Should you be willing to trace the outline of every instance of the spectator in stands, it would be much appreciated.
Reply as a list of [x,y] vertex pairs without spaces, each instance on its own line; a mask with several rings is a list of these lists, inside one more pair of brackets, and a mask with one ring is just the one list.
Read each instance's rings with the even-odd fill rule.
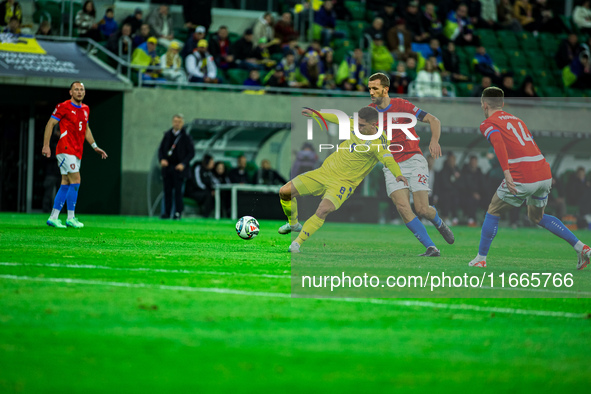
[[533,11],[533,7],[529,0],[516,0],[513,7],[514,7],[513,13],[523,28],[528,31],[536,32],[540,29],[540,24],[535,20]]
[[300,63],[299,74],[299,80],[303,87],[314,89],[315,88],[322,88],[323,86],[325,76],[321,61],[320,60],[320,55],[315,51],[308,51],[303,57]]
[[335,30],[336,20],[336,15],[333,9],[333,5],[332,1],[325,1],[320,9],[314,13],[314,22],[317,27],[320,31],[320,35],[321,41],[322,46],[329,46],[330,42],[332,38],[345,38],[345,33]]
[[522,83],[522,85],[518,92],[518,97],[523,97],[528,98],[539,97],[535,89],[533,84],[533,80],[531,76],[527,75]]
[[477,209],[482,205],[482,202],[485,191],[484,189],[485,185],[484,175],[478,165],[478,160],[476,156],[472,155],[469,160],[469,163],[464,166],[461,175],[461,184],[462,188],[461,193],[463,197],[462,208],[464,214],[468,219],[468,226],[472,227],[476,226],[475,218]]
[[182,50],[181,55],[184,58],[190,54],[197,49],[197,44],[200,40],[205,39],[206,30],[204,26],[197,26],[194,30],[193,34],[188,37]]
[[276,52],[278,49],[277,45],[279,44],[280,40],[275,38],[275,33],[273,27],[273,17],[271,13],[267,12],[256,21],[253,28],[253,46],[260,42],[261,38],[266,38],[267,47],[271,53]]
[[[150,37],[147,41],[134,50],[131,63],[134,65],[145,66],[160,66],[160,59],[156,52],[157,40],[155,37]],[[144,69],[142,72],[142,80],[147,81],[165,81],[161,74],[161,70],[152,70]]]
[[472,91],[471,96],[474,97],[480,98],[482,96],[482,92],[487,88],[492,86],[492,81],[490,77],[488,76],[482,76],[481,83],[481,84],[475,87]]
[[390,79],[391,83],[389,91],[394,94],[407,94],[410,81],[406,71],[406,66],[404,62],[400,61],[396,67],[396,71],[390,75]]
[[285,56],[281,61],[280,65],[282,66],[286,81],[290,87],[300,87],[302,86],[301,82],[297,81],[297,65],[295,59],[295,54],[292,52],[288,52]]
[[336,79],[337,85],[343,89],[349,91],[366,91],[366,81],[368,77],[368,71],[363,58],[363,51],[359,48],[355,48],[353,55],[346,58],[339,67]]
[[131,26],[132,34],[135,34],[141,27],[143,23],[143,12],[141,8],[136,8],[133,14],[129,15],[124,19],[122,23],[124,24],[128,24]]
[[442,36],[443,26],[435,11],[435,7],[433,3],[427,3],[422,14],[422,24],[426,30],[429,34],[431,38],[439,38]]
[[517,33],[522,31],[523,29],[521,25],[515,15],[513,10],[513,6],[509,0],[501,0],[497,8],[497,19],[500,27],[504,29],[509,29]]
[[244,81],[243,85],[245,86],[258,87],[262,86],[262,84],[260,78],[260,72],[255,69],[251,69],[249,73],[249,77]]
[[99,30],[104,38],[108,39],[112,34],[116,33],[118,29],[118,25],[114,18],[114,11],[111,7],[106,10],[105,16],[99,22]]
[[142,44],[147,41],[147,40],[151,35],[150,26],[146,23],[145,23],[141,25],[140,29],[133,37],[132,46],[134,49],[138,47]]
[[[177,220],[181,219],[184,206],[183,201],[185,180],[190,177],[190,163],[195,154],[193,141],[184,128],[184,117],[180,114],[174,114],[172,121],[172,128],[165,132],[158,151],[159,158],[162,171],[162,175],[164,190],[164,213],[161,219],[168,219],[172,217]],[[173,210],[173,192],[174,194],[174,213]]]
[[562,40],[558,48],[558,50],[555,56],[555,60],[558,68],[562,69],[572,63],[581,51],[581,46],[578,42],[578,36],[574,33],[570,33],[566,39]]
[[385,47],[382,34],[378,33],[372,38],[374,39],[372,49],[372,65],[373,69],[372,72],[382,71],[388,74],[392,68],[394,64],[394,59],[392,55],[389,50]]
[[496,28],[496,24],[498,20],[497,1],[495,0],[480,0],[481,5],[480,18],[480,27],[483,28],[492,29]]
[[586,179],[584,167],[581,166],[577,168],[576,172],[572,174],[567,182],[566,189],[566,201],[568,205],[574,205],[578,207],[580,217],[591,213],[591,180]]
[[515,97],[519,97],[519,93],[514,89],[515,82],[514,84],[514,77],[510,74],[506,74],[503,76],[501,88],[504,92],[504,96],[507,98]]
[[131,52],[132,48],[130,47],[131,39],[131,33],[132,29],[131,25],[126,23],[122,27],[120,32],[111,35],[106,45],[106,48],[115,54],[119,54],[119,42],[123,37],[127,37],[130,41],[123,39],[122,44],[122,53],[120,54],[126,55]]
[[533,6],[533,15],[539,28],[538,29],[539,31],[548,32],[556,34],[562,33],[565,29],[565,26],[559,17],[555,17],[553,11],[547,3],[547,0],[535,0],[535,4]]
[[390,29],[396,26],[396,22],[399,17],[396,12],[395,7],[395,3],[387,2],[382,5],[382,9],[378,12],[377,16],[381,18],[384,22],[384,29],[387,34]]
[[253,33],[252,29],[246,29],[242,37],[235,42],[232,48],[232,51],[236,60],[236,63],[240,65],[240,67],[248,69],[254,67],[258,67],[256,58],[257,54],[255,53],[252,42],[253,42]]
[[280,20],[276,23],[274,27],[275,37],[279,39],[282,46],[288,45],[289,43],[298,39],[298,32],[294,28],[292,18],[292,14],[289,12],[284,12],[282,15]]
[[563,81],[566,87],[570,87],[580,89],[591,89],[591,55],[588,49],[584,49],[579,55],[571,64],[563,69]]
[[438,8],[437,12],[440,20],[444,21],[444,25],[445,27],[445,22],[448,16],[451,11],[456,9],[458,5],[458,1],[456,0],[440,0],[437,2]]
[[234,58],[231,49],[231,43],[230,43],[228,30],[226,26],[219,26],[217,33],[212,36],[209,41],[209,53],[213,56],[215,61],[219,68],[225,70],[233,66]]
[[[221,161],[215,163],[213,172],[212,183],[215,191],[215,185],[223,185],[231,183],[229,178],[227,169],[225,163]],[[221,217],[230,217],[231,190],[220,190],[220,199]]]
[[573,21],[574,23],[582,33],[591,34],[591,0],[584,0],[580,5],[575,7],[573,14]]
[[332,49],[328,47],[326,47],[321,50],[321,61],[322,67],[325,76],[323,86],[324,89],[333,90],[337,88],[336,83],[336,77],[338,69],[338,65],[334,61],[334,53]]
[[183,0],[183,14],[185,22],[184,27],[190,31],[194,30],[198,26],[204,26],[208,31],[212,21],[211,9],[212,11],[212,0]]
[[154,9],[148,17],[147,22],[150,26],[152,33],[158,38],[158,42],[165,47],[169,47],[171,42],[174,40],[174,34],[172,18],[170,14],[168,5],[160,5],[158,8]]
[[289,87],[282,65],[277,65],[273,71],[269,73],[266,79],[265,84],[267,86],[272,87],[285,88]]
[[240,155],[237,159],[237,167],[230,170],[229,176],[231,183],[236,184],[250,184],[251,180],[249,175],[246,170],[247,164],[247,160],[244,155]]
[[35,35],[40,36],[51,36],[52,34],[52,30],[50,22],[46,20],[44,20],[40,25]]
[[295,154],[295,158],[291,170],[291,177],[292,179],[301,174],[305,172],[313,170],[317,168],[318,156],[312,144],[308,142],[304,142],[300,150]]
[[457,213],[459,207],[459,203],[461,179],[461,174],[456,165],[456,158],[454,154],[450,152],[447,156],[446,160],[441,171],[436,174],[435,192],[439,198],[439,203],[440,215],[447,223],[450,218],[453,225],[457,225],[458,222]]
[[272,169],[270,160],[264,159],[261,162],[261,166],[255,174],[254,180],[253,184],[264,185],[283,185],[287,182],[276,170]]
[[261,37],[257,45],[254,50],[255,58],[257,60],[258,68],[265,69],[270,69],[276,65],[276,61],[271,58],[270,47],[274,46],[273,42],[269,43],[266,37]]
[[82,8],[77,14],[75,20],[75,25],[78,30],[78,36],[81,37],[93,39],[95,41],[101,41],[101,35],[98,29],[98,25],[95,21],[96,15],[96,11],[93,0],[87,0],[84,4]]
[[200,205],[200,212],[203,217],[209,217],[214,207],[214,198],[215,194],[214,187],[215,183],[214,179],[213,171],[215,163],[213,158],[210,154],[205,154],[202,159],[201,163],[196,166],[193,172],[194,176],[190,186],[185,194],[189,197],[194,199]]
[[384,22],[382,18],[377,17],[371,22],[373,23],[364,30],[364,34],[370,35],[369,36],[373,39],[378,34],[379,34],[383,37],[385,37],[386,32],[384,28]]
[[2,33],[9,33],[15,35],[19,35],[21,34],[20,23],[17,17],[13,15],[10,19],[7,26],[3,29]]
[[394,28],[389,30],[387,38],[388,47],[392,53],[393,53],[397,60],[406,61],[412,52],[411,46],[412,42],[412,35],[406,28],[404,20],[398,19]]
[[412,81],[416,78],[418,71],[417,54],[415,53],[411,53],[411,54],[407,59],[405,63],[406,70],[409,80]]
[[166,54],[161,57],[161,61],[160,65],[162,68],[162,75],[166,80],[181,83],[185,83],[187,80],[182,65],[182,60],[179,54],[180,48],[179,44],[176,42],[172,42],[167,51]]
[[420,43],[426,42],[430,39],[430,35],[427,27],[423,26],[422,15],[419,14],[419,1],[411,0],[408,4],[404,13],[403,12],[403,17],[406,23],[406,26],[412,35],[413,39],[412,38],[413,42]]
[[441,75],[435,67],[436,60],[433,56],[425,62],[425,68],[418,72],[416,80],[415,79],[417,97],[442,97],[442,82]]
[[10,21],[11,17],[16,17],[19,23],[22,23],[22,8],[20,4],[14,0],[5,0],[0,3],[0,26],[7,26]]
[[444,35],[458,46],[475,45],[479,45],[478,37],[474,36],[473,31],[473,27],[468,18],[468,7],[464,4],[460,4],[455,11],[450,11],[447,18],[444,29]]
[[460,69],[460,60],[456,50],[455,44],[453,42],[449,42],[446,47],[443,51],[442,56],[443,66],[445,71],[449,73],[448,78],[453,82],[463,82],[469,80],[468,76],[461,74]]
[[495,66],[492,58],[487,54],[484,46],[478,46],[475,56],[473,60],[474,70],[481,75],[490,77],[493,82],[498,85],[502,82],[500,70]]
[[186,69],[189,80],[189,82],[218,83],[219,79],[217,71],[217,67],[213,58],[207,51],[208,47],[208,42],[204,38],[198,42],[197,48],[194,52],[186,57],[185,62]]

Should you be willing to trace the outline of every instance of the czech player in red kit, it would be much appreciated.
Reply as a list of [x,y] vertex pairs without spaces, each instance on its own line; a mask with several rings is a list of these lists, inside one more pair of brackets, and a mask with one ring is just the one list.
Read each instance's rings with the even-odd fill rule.
[[481,103],[486,119],[480,126],[481,133],[492,145],[505,177],[492,199],[482,226],[481,237],[478,255],[470,262],[468,266],[486,267],[486,258],[493,240],[497,232],[501,213],[514,207],[519,207],[526,201],[530,220],[568,242],[575,250],[578,256],[577,270],[584,269],[590,262],[591,248],[580,241],[558,218],[544,213],[552,183],[552,177],[550,166],[540,151],[523,120],[503,111],[504,101],[504,91],[495,87],[488,87],[482,94]]
[[[70,91],[71,99],[57,105],[45,128],[44,141],[42,155],[48,158],[52,155],[49,144],[53,129],[58,122],[60,126],[60,138],[56,150],[57,163],[62,177],[61,186],[56,195],[52,212],[47,222],[50,227],[65,228],[69,226],[75,228],[81,228],[85,226],[75,217],[75,208],[81,179],[79,174],[84,142],[85,138],[92,147],[103,159],[107,158],[106,152],[97,146],[88,124],[89,114],[89,107],[82,103],[85,96],[85,89],[83,83],[76,81],[71,84]],[[65,202],[67,202],[68,217],[64,226],[58,216]]]
[[[431,239],[419,217],[427,219],[436,227],[447,243],[453,244],[455,239],[451,229],[443,222],[434,206],[429,206],[429,175],[428,164],[419,147],[419,138],[412,126],[407,129],[409,135],[397,128],[393,132],[390,149],[404,176],[408,181],[408,185],[396,181],[390,171],[384,170],[387,193],[392,200],[407,227],[420,242],[426,247],[426,251],[420,256],[435,257],[440,256],[440,252]],[[382,73],[375,73],[369,79],[368,86],[372,102],[369,106],[376,108],[383,118],[383,126],[386,131],[388,113],[399,113],[412,114],[420,121],[430,125],[432,135],[429,147],[431,155],[436,159],[441,156],[441,148],[438,141],[441,133],[441,125],[439,120],[434,116],[420,109],[407,100],[399,98],[390,98],[388,94],[390,83],[389,77]],[[406,118],[394,119],[394,123],[399,124],[410,123],[410,119]],[[413,213],[410,204],[410,195],[411,191],[413,195],[414,207],[418,217]]]

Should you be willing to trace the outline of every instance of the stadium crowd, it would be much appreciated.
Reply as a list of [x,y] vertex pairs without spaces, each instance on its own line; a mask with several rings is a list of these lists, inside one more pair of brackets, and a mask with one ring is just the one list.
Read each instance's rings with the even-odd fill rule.
[[[94,2],[87,0],[75,16],[76,34],[102,43],[112,52],[119,55],[132,54],[132,64],[146,68],[140,77],[146,81],[225,83],[245,85],[245,93],[263,93],[261,86],[356,91],[364,90],[368,76],[379,70],[391,76],[391,92],[422,97],[427,96],[477,95],[483,88],[492,85],[504,88],[507,97],[553,96],[571,89],[591,90],[591,37],[591,1],[578,1],[572,12],[572,18],[566,18],[546,0],[452,0],[430,1],[402,0],[387,1],[369,0],[364,3],[338,0],[305,2],[296,4],[288,1],[280,2],[281,14],[264,13],[245,31],[235,32],[223,25],[211,32],[211,2],[182,1],[184,25],[175,25],[167,4],[155,5],[146,16],[140,7],[130,15],[116,15],[116,9],[108,8],[103,16],[97,15]],[[16,0],[5,0],[0,3],[0,23],[4,31],[21,35],[22,9]],[[53,35],[56,28],[44,20],[39,23],[37,35]],[[523,43],[532,37],[540,43],[527,61],[528,44]],[[549,65],[533,56],[547,56],[549,50],[554,56],[555,64]],[[304,32],[294,25],[295,13],[303,22]],[[557,77],[562,83],[546,87]],[[313,20],[307,20],[310,6],[313,10]],[[123,40],[120,54],[119,43],[122,37],[130,38]],[[584,95],[580,93],[570,91],[570,95]]]

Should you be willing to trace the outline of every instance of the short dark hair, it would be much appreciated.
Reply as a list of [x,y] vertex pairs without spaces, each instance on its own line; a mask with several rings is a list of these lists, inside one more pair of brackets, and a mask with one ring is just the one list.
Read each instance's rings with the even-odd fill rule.
[[73,88],[74,84],[80,84],[84,86],[84,84],[80,81],[76,81],[72,82],[70,86],[70,91]]
[[371,124],[376,123],[377,123],[379,119],[379,115],[377,110],[376,109],[372,107],[367,106],[362,108],[358,111],[358,114],[359,118],[363,119],[369,123]]
[[382,86],[385,87],[390,87],[390,80],[388,76],[386,74],[379,72],[380,73],[376,73],[370,76],[369,81],[373,81],[378,80],[380,81]]
[[493,107],[498,108],[502,108],[504,101],[504,94],[503,90],[497,87],[489,87],[483,90],[482,97],[483,101]]
[[202,164],[203,166],[207,166],[212,159],[213,161],[213,157],[211,155],[207,154],[205,154],[202,159]]
[[112,8],[107,8],[106,12],[104,13],[109,13],[110,12],[114,13],[114,9]]

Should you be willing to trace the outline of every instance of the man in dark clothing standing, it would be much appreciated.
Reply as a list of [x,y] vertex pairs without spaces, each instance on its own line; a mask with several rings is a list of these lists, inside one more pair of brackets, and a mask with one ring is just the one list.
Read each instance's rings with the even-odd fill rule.
[[229,173],[230,182],[240,184],[251,184],[248,173],[246,171],[247,160],[245,156],[241,154],[237,160],[238,167],[232,169]]
[[214,176],[213,172],[215,163],[213,158],[210,154],[205,154],[202,159],[201,163],[194,168],[194,180],[191,184],[191,189],[187,192],[187,196],[192,198],[200,205],[200,212],[203,217],[209,217],[214,207],[214,197],[215,193],[214,186]]
[[162,218],[165,219],[171,218],[173,197],[173,189],[175,206],[173,219],[180,219],[184,208],[183,201],[184,184],[186,179],[190,176],[189,164],[195,154],[193,141],[184,128],[184,117],[180,114],[174,114],[172,121],[172,128],[165,133],[159,149],[159,158],[162,169],[162,174],[164,186],[164,203],[165,209]]
[[468,219],[468,226],[475,227],[476,225],[475,219],[477,210],[482,204],[482,197],[484,194],[484,176],[478,165],[478,160],[476,156],[472,155],[469,160],[469,163],[465,165],[461,172],[463,205],[462,210],[465,215]]

